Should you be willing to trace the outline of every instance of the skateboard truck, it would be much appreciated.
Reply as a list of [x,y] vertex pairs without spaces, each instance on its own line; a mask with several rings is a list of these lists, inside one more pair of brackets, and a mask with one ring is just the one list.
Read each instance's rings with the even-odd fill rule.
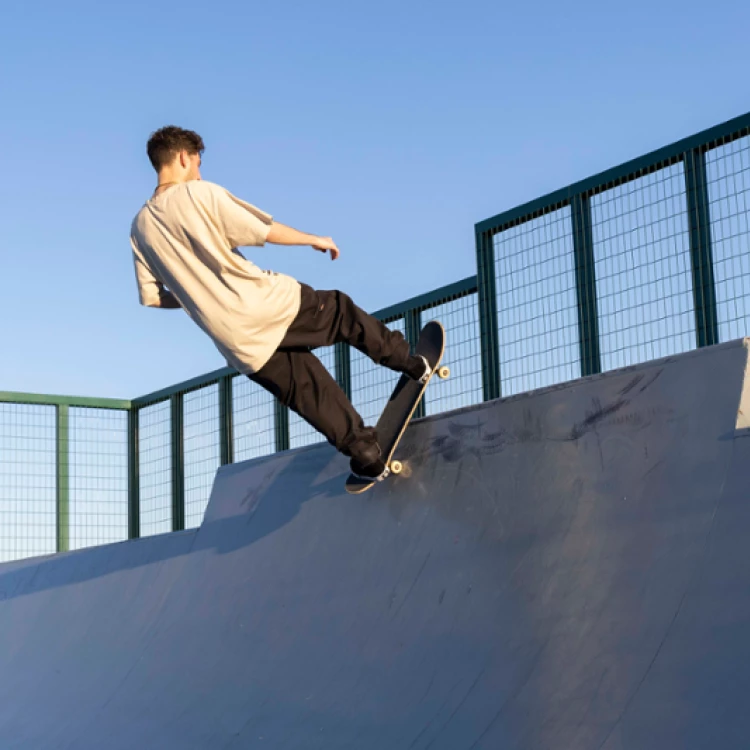
[[[387,465],[381,474],[375,477],[370,477],[352,473],[352,476],[363,481],[373,483],[384,481],[391,473],[400,473],[401,469],[400,467],[398,471],[393,470],[393,462],[389,465]],[[401,467],[400,462],[396,462]]]

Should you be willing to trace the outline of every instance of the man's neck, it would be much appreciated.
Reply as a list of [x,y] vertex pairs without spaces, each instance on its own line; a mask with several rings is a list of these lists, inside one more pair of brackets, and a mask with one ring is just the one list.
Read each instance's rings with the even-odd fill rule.
[[172,186],[186,182],[187,180],[180,175],[176,175],[171,172],[166,171],[158,174],[157,181],[157,185],[154,193],[158,194]]

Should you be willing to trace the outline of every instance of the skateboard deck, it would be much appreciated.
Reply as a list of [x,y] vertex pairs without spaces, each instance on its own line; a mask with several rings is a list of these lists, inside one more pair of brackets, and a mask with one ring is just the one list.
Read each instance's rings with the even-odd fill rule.
[[[399,474],[402,467],[400,462],[394,460],[394,453],[431,379],[437,373],[442,379],[449,376],[448,368],[439,366],[444,353],[445,339],[445,331],[438,321],[431,321],[423,327],[414,354],[425,356],[432,370],[426,383],[421,383],[404,374],[400,378],[376,425],[378,439],[387,469],[386,478],[390,474]],[[377,484],[378,480],[362,479],[350,473],[345,485],[346,491],[351,494],[360,494]]]

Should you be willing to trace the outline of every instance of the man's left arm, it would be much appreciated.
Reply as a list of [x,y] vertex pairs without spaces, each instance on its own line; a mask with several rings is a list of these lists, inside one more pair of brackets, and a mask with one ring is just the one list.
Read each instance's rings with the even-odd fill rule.
[[266,241],[272,244],[286,245],[310,246],[314,249],[322,253],[330,252],[331,259],[335,260],[339,257],[340,251],[331,237],[325,237],[301,232],[293,228],[278,222],[274,222],[271,226],[267,236]]
[[207,183],[203,186],[211,192],[215,202],[214,211],[220,227],[231,245],[236,246],[261,246],[266,244],[309,246],[320,252],[329,252],[332,260],[336,260],[341,253],[332,238],[302,232],[279,222],[274,222],[272,216],[233,195],[225,189],[212,183]]

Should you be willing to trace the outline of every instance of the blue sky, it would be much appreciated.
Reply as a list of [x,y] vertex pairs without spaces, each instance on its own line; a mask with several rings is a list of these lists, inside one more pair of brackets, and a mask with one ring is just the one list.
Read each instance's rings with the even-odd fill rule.
[[343,253],[336,264],[309,249],[269,247],[247,253],[258,265],[287,273],[320,288],[344,288],[365,308],[376,309],[475,273],[473,225],[484,218],[749,110],[746,51],[750,8],[738,0],[723,2],[721,15],[691,2],[576,3],[490,3],[224,2],[165,6],[133,0],[116,4],[87,2],[6,4],[0,12],[0,138],[4,179],[0,184],[0,390],[130,398],[224,365],[210,341],[179,311],[154,311],[138,306],[128,239],[129,221],[153,189],[154,175],[144,153],[149,132],[167,123],[197,129],[207,142],[203,174],[297,228],[335,237]]

